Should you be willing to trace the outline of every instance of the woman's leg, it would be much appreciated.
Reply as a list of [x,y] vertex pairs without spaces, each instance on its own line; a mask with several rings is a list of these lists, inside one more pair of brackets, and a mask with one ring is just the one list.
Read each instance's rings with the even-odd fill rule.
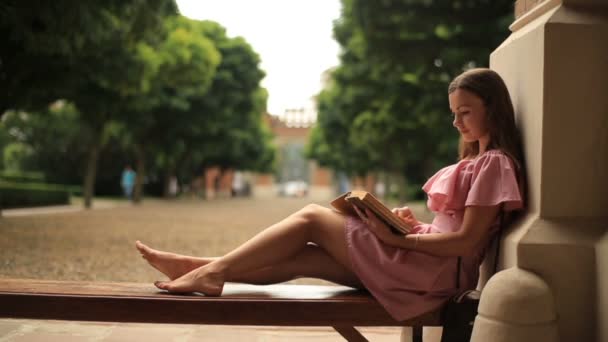
[[145,260],[152,266],[172,280],[176,279],[189,272],[199,267],[206,265],[216,258],[195,257],[157,250],[150,247],[136,240],[135,246]]
[[286,262],[302,252],[309,242],[313,242],[318,246],[350,275],[355,278],[349,260],[344,231],[344,217],[330,209],[315,205],[310,205],[263,231],[233,251],[172,281],[156,283],[159,288],[177,292],[189,292],[198,291],[211,295],[220,295],[225,280],[238,279],[247,273],[271,266],[276,266]]
[[[309,244],[304,250],[292,258],[274,266],[263,267],[257,270],[246,272],[232,279],[226,279],[226,281],[254,284],[273,284],[306,277],[317,278],[356,288],[362,288],[362,284],[351,272],[338,263],[321,248],[315,245]],[[172,280],[176,279],[195,269],[206,265],[219,257],[197,257],[181,255],[152,249],[138,241],[136,244],[142,255],[151,265]]]
[[[321,248],[310,243],[298,254],[292,258],[276,265],[264,267],[254,271],[246,272],[232,279],[226,279],[226,281],[254,284],[274,284],[304,277],[317,278],[356,288],[362,288],[362,284],[350,271],[338,263]],[[181,255],[152,249],[138,241],[136,245],[142,256],[155,268],[173,280],[195,269],[207,265],[218,257],[205,258]]]
[[225,279],[228,281],[262,285],[267,284],[274,284],[300,278],[317,278],[356,288],[363,288],[362,284],[352,271],[343,266],[321,248],[315,245],[309,244],[301,253],[290,259],[276,265],[266,267],[253,271],[245,273],[233,279]]

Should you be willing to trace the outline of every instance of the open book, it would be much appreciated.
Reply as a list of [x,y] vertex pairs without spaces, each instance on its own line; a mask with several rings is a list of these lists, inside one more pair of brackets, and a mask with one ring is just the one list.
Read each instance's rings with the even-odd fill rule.
[[353,216],[358,216],[352,205],[356,205],[362,212],[366,208],[370,210],[381,220],[389,226],[394,233],[403,235],[407,234],[411,231],[412,227],[405,223],[400,217],[395,214],[370,193],[366,191],[355,190],[343,194],[330,203],[332,207],[333,207],[341,213]]

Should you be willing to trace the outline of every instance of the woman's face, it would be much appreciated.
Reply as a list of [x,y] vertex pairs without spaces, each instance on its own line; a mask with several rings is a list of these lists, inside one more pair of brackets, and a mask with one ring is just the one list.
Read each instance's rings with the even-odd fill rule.
[[469,91],[462,89],[457,89],[449,95],[449,105],[454,118],[453,122],[453,126],[457,128],[462,137],[465,142],[471,142],[480,141],[480,147],[485,147],[489,141],[489,129],[487,119],[486,108],[481,98]]

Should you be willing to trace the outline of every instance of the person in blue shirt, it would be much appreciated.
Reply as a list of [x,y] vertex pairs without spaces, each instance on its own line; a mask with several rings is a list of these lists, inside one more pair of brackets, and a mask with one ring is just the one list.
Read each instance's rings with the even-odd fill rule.
[[133,190],[135,183],[136,176],[136,172],[132,169],[130,165],[127,165],[122,173],[121,180],[121,185],[123,189],[123,191],[126,197],[130,200],[132,199]]

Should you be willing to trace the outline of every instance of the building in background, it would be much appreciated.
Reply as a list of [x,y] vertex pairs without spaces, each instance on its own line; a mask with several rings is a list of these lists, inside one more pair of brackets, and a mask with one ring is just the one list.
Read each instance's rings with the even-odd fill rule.
[[256,175],[255,183],[256,191],[273,191],[277,193],[284,193],[285,187],[289,187],[297,182],[306,184],[310,192],[332,194],[332,172],[328,169],[320,167],[315,161],[307,159],[305,155],[305,147],[308,141],[311,129],[316,121],[316,111],[312,102],[311,105],[306,107],[287,109],[281,117],[267,114],[263,118],[272,131],[275,137],[274,143],[277,148],[277,169],[275,174],[260,174]]
[[[246,172],[241,175],[246,183],[252,185],[254,193],[270,193],[290,195],[290,189],[296,189],[294,195],[304,195],[310,193],[332,196],[339,188],[337,182],[338,178],[330,169],[319,167],[316,161],[305,158],[305,150],[312,127],[315,123],[317,118],[317,103],[315,97],[311,97],[307,103],[300,107],[288,108],[280,115],[264,114],[263,119],[272,132],[275,138],[274,143],[277,149],[277,171],[273,174],[258,174]],[[217,168],[210,168],[205,171],[205,182],[206,194],[208,198],[228,195],[235,192],[230,188],[233,183],[233,170],[222,171]],[[320,89],[326,88],[331,81],[331,73],[334,68],[330,68],[321,74],[320,81]]]
[[[316,161],[307,159],[305,155],[305,148],[308,141],[311,129],[316,121],[316,111],[312,106],[286,110],[282,117],[266,114],[262,117],[274,135],[274,143],[277,149],[277,168],[275,174],[260,174],[230,170],[223,171],[216,167],[208,168],[205,172],[204,180],[205,184],[205,194],[207,198],[228,197],[232,195],[249,194],[249,190],[256,194],[269,195],[304,196],[310,193],[317,195],[333,195],[333,173],[329,169],[318,166]],[[248,191],[240,192],[234,185],[242,182],[247,185]]]

